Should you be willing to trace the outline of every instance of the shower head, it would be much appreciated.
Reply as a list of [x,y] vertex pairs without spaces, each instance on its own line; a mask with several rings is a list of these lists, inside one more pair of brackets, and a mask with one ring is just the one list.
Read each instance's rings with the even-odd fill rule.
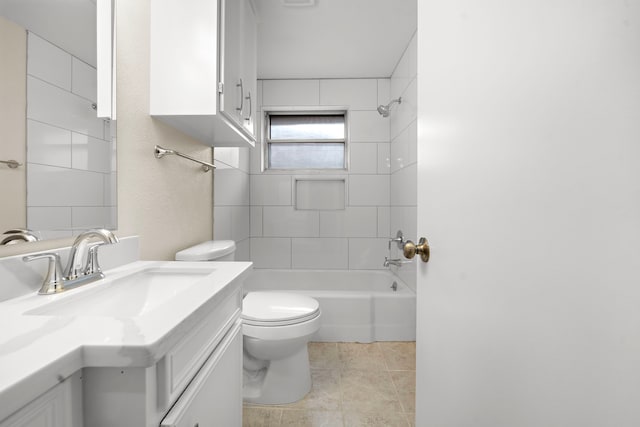
[[402,100],[401,96],[399,98],[392,100],[389,104],[385,105],[379,105],[377,108],[378,113],[384,117],[389,117],[390,113],[391,106],[395,103],[401,104]]

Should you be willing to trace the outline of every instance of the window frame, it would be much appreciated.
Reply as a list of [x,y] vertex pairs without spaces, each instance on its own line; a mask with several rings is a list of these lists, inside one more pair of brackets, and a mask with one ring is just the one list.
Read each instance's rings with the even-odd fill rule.
[[[263,120],[261,141],[262,145],[261,155],[262,159],[261,169],[263,173],[284,174],[294,174],[298,173],[315,174],[343,174],[349,170],[350,158],[349,142],[350,140],[349,114],[348,107],[341,107],[333,106],[329,107],[315,106],[293,107],[263,107],[262,122]],[[298,143],[325,143],[336,142],[344,144],[344,163],[343,168],[269,168],[269,145],[273,143],[277,144]],[[270,134],[270,115],[339,115],[344,115],[345,136],[344,140],[340,139],[302,140],[272,140],[269,138]]]

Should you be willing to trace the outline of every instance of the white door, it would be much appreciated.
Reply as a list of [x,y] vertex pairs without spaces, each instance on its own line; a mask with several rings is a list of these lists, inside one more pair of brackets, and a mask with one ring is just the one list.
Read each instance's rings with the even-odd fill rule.
[[431,260],[418,268],[417,427],[640,426],[640,0],[483,1],[422,0],[418,2],[418,232],[431,242]]

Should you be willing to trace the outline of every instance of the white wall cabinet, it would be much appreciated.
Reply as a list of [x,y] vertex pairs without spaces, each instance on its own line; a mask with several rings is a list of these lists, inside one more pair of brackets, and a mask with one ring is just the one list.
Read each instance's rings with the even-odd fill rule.
[[152,0],[150,23],[150,114],[210,146],[251,146],[255,145],[256,74],[256,18],[250,0]]

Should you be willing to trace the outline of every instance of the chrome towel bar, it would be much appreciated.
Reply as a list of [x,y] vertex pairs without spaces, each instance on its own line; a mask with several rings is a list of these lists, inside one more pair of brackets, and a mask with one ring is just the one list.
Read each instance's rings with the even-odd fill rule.
[[176,155],[197,163],[202,165],[203,172],[207,172],[212,169],[217,168],[213,164],[201,161],[192,157],[174,150],[170,149],[166,149],[158,145],[156,145],[154,149],[154,155],[158,160],[166,155]]

